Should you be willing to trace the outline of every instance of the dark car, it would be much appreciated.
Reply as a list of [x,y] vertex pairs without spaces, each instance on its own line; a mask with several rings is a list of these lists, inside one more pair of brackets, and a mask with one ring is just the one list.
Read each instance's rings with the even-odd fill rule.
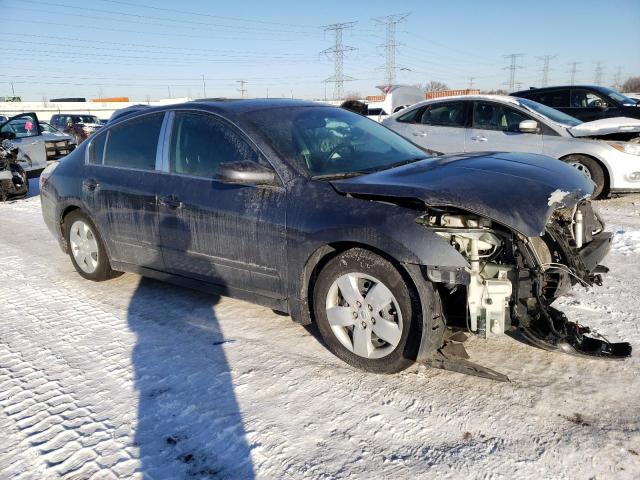
[[562,86],[537,88],[516,92],[510,95],[529,99],[554,108],[583,121],[587,122],[604,118],[621,117],[640,118],[640,108],[637,101],[629,98],[624,95],[606,87],[587,85],[576,85],[572,86]]
[[375,372],[396,372],[417,360],[431,360],[443,345],[447,326],[458,324],[486,337],[519,328],[540,345],[596,355],[625,356],[630,349],[588,338],[583,327],[573,324],[549,304],[576,282],[599,283],[598,264],[610,248],[611,233],[605,232],[588,199],[594,185],[574,168],[552,158],[531,154],[487,153],[434,157],[377,122],[345,110],[313,102],[268,99],[191,103],[144,109],[113,122],[40,177],[43,218],[80,275],[90,280],[105,280],[121,272],[132,272],[255,302],[289,314],[304,325],[314,321],[329,349],[349,364]]
[[57,129],[73,137],[78,145],[79,144],[104,125],[102,123],[97,116],[82,114],[62,114],[53,114],[49,123]]

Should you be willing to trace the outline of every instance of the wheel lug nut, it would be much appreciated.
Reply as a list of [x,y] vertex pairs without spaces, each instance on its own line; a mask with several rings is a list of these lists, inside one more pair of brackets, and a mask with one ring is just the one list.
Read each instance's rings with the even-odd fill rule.
[[366,328],[366,322],[363,321],[361,324],[363,328]]
[[359,309],[362,305],[358,300],[356,303],[356,304]]
[[356,318],[358,317],[358,314],[355,310],[353,313],[353,317]]
[[373,309],[373,308],[370,304],[367,306],[369,311],[372,311]]

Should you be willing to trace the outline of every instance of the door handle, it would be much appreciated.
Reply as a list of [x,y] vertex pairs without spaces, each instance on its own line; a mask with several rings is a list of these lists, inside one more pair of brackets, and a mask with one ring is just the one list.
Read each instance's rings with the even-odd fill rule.
[[94,191],[98,188],[99,184],[98,183],[95,179],[89,178],[91,179],[84,179],[82,183],[83,189],[93,192]]
[[480,142],[485,142],[489,140],[486,137],[482,136],[474,136],[470,138],[472,139],[470,140]]
[[161,197],[158,198],[158,202],[159,204],[171,209],[178,209],[182,207],[182,202],[178,200],[176,196],[172,195],[171,196]]
[[418,137],[424,137],[428,135],[428,133],[426,132],[413,132],[412,135]]

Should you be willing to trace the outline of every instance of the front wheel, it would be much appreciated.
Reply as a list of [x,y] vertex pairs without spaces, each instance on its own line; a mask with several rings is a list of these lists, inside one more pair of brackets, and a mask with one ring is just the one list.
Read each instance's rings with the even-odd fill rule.
[[563,159],[564,161],[578,170],[587,178],[595,183],[595,187],[591,198],[597,199],[606,196],[607,192],[606,177],[603,169],[596,160],[584,155],[569,155]]
[[96,228],[91,220],[81,210],[75,210],[65,217],[66,235],[66,239],[69,250],[69,255],[73,265],[77,272],[84,278],[95,281],[101,281],[109,279],[121,274],[112,270],[104,244]]
[[314,288],[314,314],[319,331],[329,350],[348,364],[364,370],[379,373],[394,373],[405,369],[415,361],[420,342],[422,323],[420,317],[420,306],[412,290],[400,273],[390,262],[367,250],[355,248],[340,254],[327,263],[320,273]]

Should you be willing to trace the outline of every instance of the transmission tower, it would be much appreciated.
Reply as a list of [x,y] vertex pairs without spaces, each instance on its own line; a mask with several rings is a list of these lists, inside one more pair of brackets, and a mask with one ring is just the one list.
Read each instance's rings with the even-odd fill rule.
[[324,80],[328,83],[334,83],[334,99],[341,99],[343,96],[343,86],[344,82],[353,80],[353,78],[344,75],[343,70],[343,61],[345,52],[353,51],[355,48],[343,44],[342,36],[345,29],[353,27],[356,22],[347,22],[328,25],[324,27],[324,31],[333,31],[335,35],[335,42],[334,47],[326,49],[321,52],[328,56],[333,56],[334,62],[334,75]]
[[568,64],[571,66],[570,73],[570,84],[573,85],[575,84],[575,80],[576,74],[580,72],[577,68],[578,65],[582,63],[583,62],[572,62]]
[[401,14],[395,14],[384,16],[385,17],[374,18],[374,21],[378,23],[386,26],[386,35],[385,44],[379,47],[384,47],[385,55],[385,85],[391,85],[395,83],[396,63],[396,49],[400,44],[397,43],[395,38],[397,25],[405,21],[409,14],[410,13],[403,13]]
[[543,61],[542,75],[541,82],[541,86],[544,87],[548,86],[550,66],[550,60],[557,58],[555,55],[545,55],[545,56],[537,58]]
[[239,88],[236,90],[240,92],[242,100],[246,98],[247,88],[246,90],[245,86],[248,82],[245,80],[239,80],[235,82],[239,84]]
[[616,72],[613,78],[613,85],[612,85],[615,90],[619,90],[621,89],[622,71],[622,67],[618,66],[616,70]]
[[510,75],[508,84],[509,88],[509,92],[513,91],[516,84],[515,74],[517,70],[522,68],[522,66],[517,65],[517,59],[523,56],[523,54],[517,54],[515,53],[511,54],[503,55],[503,58],[510,59],[510,65],[503,68],[510,70]]
[[594,84],[598,85],[602,85],[603,77],[603,63],[605,63],[601,61],[597,61],[594,70]]
[[469,82],[468,87],[470,89],[472,89],[474,84],[474,80],[478,77],[468,77]]

